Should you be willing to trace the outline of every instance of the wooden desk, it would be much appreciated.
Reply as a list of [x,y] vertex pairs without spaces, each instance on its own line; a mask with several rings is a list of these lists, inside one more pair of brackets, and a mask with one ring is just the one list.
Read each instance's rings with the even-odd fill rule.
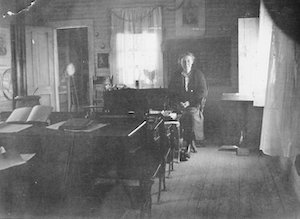
[[98,120],[99,123],[107,125],[91,130],[73,131],[67,130],[63,131],[58,128],[62,123],[52,125],[45,129],[42,135],[43,161],[41,172],[43,174],[46,197],[57,201],[74,196],[85,196],[93,193],[94,188],[102,183],[111,182],[128,182],[131,180],[135,180],[143,195],[138,203],[147,203],[142,205],[142,211],[151,209],[151,186],[153,182],[152,176],[155,171],[158,162],[153,155],[151,146],[147,145],[147,137],[146,122],[142,120],[137,120],[133,119],[124,121],[117,118],[111,119],[104,118]]
[[[25,211],[29,210],[27,209],[40,204],[40,200],[43,193],[42,187],[43,178],[40,172],[44,171],[41,165],[43,162],[41,159],[42,150],[40,138],[40,134],[45,127],[42,127],[29,124],[4,124],[6,123],[0,125],[0,138],[1,146],[4,147],[8,154],[36,154],[29,162],[23,163],[22,160],[14,160],[21,165],[15,166],[11,166],[9,169],[1,170],[1,187],[5,192],[0,195],[5,200],[1,200],[6,207],[5,211],[17,213],[16,212]],[[16,202],[21,197],[21,201]]]
[[[48,157],[54,153],[62,153],[66,152],[69,157],[68,159],[74,159],[75,162],[82,162],[89,158],[89,162],[100,162],[101,166],[105,166],[109,163],[116,160],[120,161],[120,158],[117,158],[122,150],[123,153],[125,148],[129,152],[132,150],[142,146],[139,137],[144,135],[145,131],[145,121],[133,121],[130,123],[119,123],[115,121],[111,123],[101,123],[99,128],[92,127],[88,130],[59,130],[59,126],[63,124],[63,122],[48,126],[42,136],[42,144],[43,146],[45,159],[48,159],[49,162],[59,159],[56,155]],[[107,168],[101,168],[101,170],[107,170]],[[103,163],[104,160],[108,162]]]
[[33,150],[38,151],[34,165],[34,172],[32,178],[36,184],[34,186],[36,200],[42,205],[41,209],[48,208],[50,203],[58,203],[74,196],[87,196],[95,192],[94,188],[101,185],[101,179],[110,179],[116,182],[120,182],[130,186],[134,186],[139,188],[143,194],[136,203],[143,203],[141,207],[141,212],[148,213],[151,209],[151,186],[153,182],[153,175],[156,171],[160,161],[156,147],[150,144],[148,140],[148,127],[145,121],[126,117],[108,117],[96,118],[100,124],[107,124],[106,126],[100,127],[92,127],[91,130],[69,131],[64,131],[57,129],[63,122],[56,123],[46,128],[44,127],[25,126],[12,132],[8,131],[0,131],[0,140],[7,141],[11,141],[7,145],[18,150],[25,150],[22,148],[25,138],[29,141],[28,145],[34,144],[35,148],[29,147],[31,151]]
[[163,119],[165,128],[170,142],[170,155],[171,155],[168,159],[170,164],[169,169],[171,166],[171,171],[173,168],[173,160],[176,156],[176,161],[179,162],[180,162],[180,148],[181,150],[180,140],[181,136],[180,131],[180,122],[181,114],[177,114],[175,118],[171,118],[170,116],[162,116],[161,111],[156,111],[158,113],[154,114],[149,113],[151,114],[150,115],[159,117],[160,115],[162,119]]
[[31,172],[32,162],[30,161],[34,160],[35,154],[15,154],[8,151],[4,154],[0,154],[0,195],[1,217],[9,217],[9,213],[20,213],[20,215],[26,211],[29,206],[28,204],[31,198],[34,194],[31,193],[32,183],[31,185],[32,170]]
[[36,153],[39,153],[41,148],[40,145],[40,141],[39,136],[40,132],[44,127],[32,125],[33,124],[11,124],[3,123],[1,124],[0,125],[0,146],[3,146],[6,150],[19,152],[17,153],[21,154]]
[[0,154],[0,171],[17,166],[25,164],[28,161],[34,156],[36,155],[34,154],[13,154],[9,152],[5,152],[7,153]]

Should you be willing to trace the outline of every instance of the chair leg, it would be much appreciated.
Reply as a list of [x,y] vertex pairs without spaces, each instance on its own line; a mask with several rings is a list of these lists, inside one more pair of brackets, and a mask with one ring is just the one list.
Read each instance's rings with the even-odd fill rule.
[[186,149],[186,153],[189,155],[190,155],[191,149],[191,144],[189,142]]
[[172,155],[171,160],[171,171],[175,170],[174,169],[174,161],[175,155],[175,151],[173,148],[172,150],[171,157]]
[[158,203],[160,202],[161,189],[161,185],[162,181],[161,176],[159,176],[159,180],[158,185],[159,183],[158,188],[157,204]]
[[152,200],[151,195],[150,195],[143,206],[140,212],[140,217],[141,219],[145,218],[146,214],[148,217],[146,218],[151,218],[152,202]]
[[143,184],[141,189],[143,194],[144,200],[143,198],[143,203],[141,207],[140,216],[140,218],[145,218],[146,215],[148,217],[146,218],[151,218],[152,200],[151,193],[151,189],[153,182],[152,180],[141,183]]
[[163,178],[163,191],[166,191],[166,180],[164,179],[166,179],[164,175]]
[[163,191],[166,191],[166,180],[165,182],[166,176],[166,163],[164,163],[161,174],[162,178],[163,187]]

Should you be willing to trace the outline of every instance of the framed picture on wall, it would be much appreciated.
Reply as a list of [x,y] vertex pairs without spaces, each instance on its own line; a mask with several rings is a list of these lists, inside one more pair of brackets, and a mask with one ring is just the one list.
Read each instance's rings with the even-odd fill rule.
[[98,53],[97,56],[97,67],[100,68],[108,69],[109,67],[109,53]]
[[10,30],[9,28],[5,28],[1,27],[0,30],[0,66],[9,66],[7,67],[11,66],[11,61],[10,36]]
[[176,12],[176,36],[179,37],[188,37],[199,36],[204,35],[205,31],[205,0],[186,0],[184,1],[180,0],[176,0],[176,4],[179,8]]

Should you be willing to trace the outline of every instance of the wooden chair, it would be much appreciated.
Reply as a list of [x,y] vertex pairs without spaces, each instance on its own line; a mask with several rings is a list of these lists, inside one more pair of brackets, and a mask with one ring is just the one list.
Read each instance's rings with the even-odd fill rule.
[[148,144],[151,148],[156,159],[158,159],[158,165],[156,170],[153,176],[159,179],[158,186],[158,191],[157,202],[160,202],[161,192],[166,190],[166,165],[169,164],[169,168],[171,168],[170,163],[171,163],[170,158],[171,154],[170,141],[169,137],[170,137],[166,131],[163,119],[160,116],[156,115],[150,115],[148,118]]

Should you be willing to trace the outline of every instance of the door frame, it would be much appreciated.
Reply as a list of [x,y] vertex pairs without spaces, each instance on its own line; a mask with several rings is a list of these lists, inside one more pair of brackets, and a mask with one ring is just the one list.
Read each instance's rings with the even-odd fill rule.
[[54,58],[55,90],[56,96],[55,96],[57,108],[57,111],[60,111],[59,96],[58,88],[59,80],[59,74],[58,55],[57,34],[57,30],[62,29],[87,27],[88,31],[88,43],[89,75],[89,104],[92,105],[93,103],[93,80],[95,73],[95,66],[94,45],[94,33],[93,35],[94,28],[94,24],[93,20],[89,19],[85,19],[79,20],[75,19],[73,20],[67,20],[61,21],[49,22],[48,25],[53,28],[54,40]]

